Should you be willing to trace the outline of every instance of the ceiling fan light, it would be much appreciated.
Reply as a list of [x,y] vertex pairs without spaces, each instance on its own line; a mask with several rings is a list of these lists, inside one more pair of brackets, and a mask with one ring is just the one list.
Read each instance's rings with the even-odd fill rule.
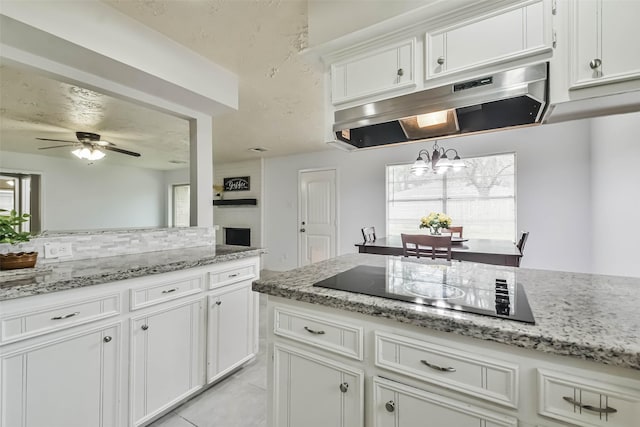
[[77,157],[81,159],[83,158],[82,149],[78,148],[79,149],[72,150],[71,153]]
[[99,160],[105,157],[105,153],[100,150],[96,149],[92,149],[87,159],[90,160],[94,161],[95,160]]

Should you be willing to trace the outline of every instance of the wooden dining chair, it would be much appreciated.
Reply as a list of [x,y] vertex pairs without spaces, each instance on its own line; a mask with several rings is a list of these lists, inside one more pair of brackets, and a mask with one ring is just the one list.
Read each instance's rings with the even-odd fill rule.
[[372,227],[365,227],[361,229],[365,244],[366,243],[375,241],[376,239],[375,227],[371,226]]
[[528,238],[529,232],[525,231],[522,231],[521,234],[520,238],[517,244],[516,245],[520,251],[521,254],[523,254],[524,249],[526,242]]
[[401,234],[403,249],[403,254],[405,257],[414,256],[419,258],[422,257],[429,257],[433,259],[440,258],[451,260],[451,235],[447,235],[437,236],[420,234],[416,235],[405,234]]
[[450,232],[452,236],[457,233],[458,235],[458,237],[462,238],[463,236],[463,226],[451,226],[444,230],[442,230],[446,232],[446,231]]

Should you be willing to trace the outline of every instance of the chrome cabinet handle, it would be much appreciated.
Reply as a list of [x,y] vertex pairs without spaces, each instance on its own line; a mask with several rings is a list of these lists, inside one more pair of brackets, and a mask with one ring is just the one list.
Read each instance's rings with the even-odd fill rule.
[[589,62],[590,69],[594,70],[598,68],[602,65],[602,63],[601,59],[597,58],[593,59]]
[[105,336],[103,339],[103,341],[108,343],[109,342],[113,339],[112,338],[111,336]]
[[403,76],[404,74],[404,70],[401,68],[400,67],[397,71],[397,76]]
[[617,412],[617,409],[608,406],[604,408],[596,407],[591,405],[583,404],[568,396],[563,396],[563,399],[573,405],[589,411],[595,412],[599,414],[612,414]]
[[73,317],[80,314],[80,312],[73,312],[75,313],[66,314],[68,315],[52,317],[51,320],[59,320],[66,319],[72,317]]
[[240,275],[240,273],[236,273],[228,275],[228,278],[232,278],[236,277]]
[[436,62],[437,62],[438,65],[443,65],[445,63],[445,59],[444,56],[439,56],[441,57],[438,57]]
[[344,382],[340,384],[339,388],[342,393],[346,393],[348,391],[348,387],[349,387],[348,383]]
[[425,360],[421,360],[421,364],[422,363],[432,369],[443,372],[456,372],[456,369],[452,367],[442,367],[430,363]]
[[171,288],[173,289],[163,290],[162,293],[165,294],[166,294],[174,292],[178,290],[178,288]]
[[222,304],[222,301],[219,300],[214,303],[219,306],[220,305]]
[[147,329],[148,331],[149,326],[145,324],[146,325],[142,325],[141,328],[141,329],[146,331]]
[[394,412],[395,408],[395,402],[391,401],[388,401],[385,405],[386,410],[389,412]]
[[322,335],[325,334],[325,331],[321,330],[316,330],[318,331],[308,328],[310,327],[304,326],[304,329],[310,333],[318,335]]

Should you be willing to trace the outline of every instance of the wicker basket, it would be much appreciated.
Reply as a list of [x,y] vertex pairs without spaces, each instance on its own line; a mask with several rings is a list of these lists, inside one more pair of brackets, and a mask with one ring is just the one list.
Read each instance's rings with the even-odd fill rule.
[[18,253],[14,253],[0,254],[0,270],[6,270],[28,268],[33,268],[36,264],[38,252],[20,252]]

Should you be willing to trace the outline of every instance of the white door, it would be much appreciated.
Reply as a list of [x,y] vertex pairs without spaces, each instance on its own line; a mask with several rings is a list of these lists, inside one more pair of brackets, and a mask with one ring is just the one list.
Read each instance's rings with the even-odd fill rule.
[[274,345],[274,399],[276,403],[274,426],[303,427],[362,427],[364,418],[363,404],[364,372],[293,348]]
[[299,176],[299,220],[298,227],[299,242],[298,246],[299,250],[298,265],[303,266],[334,257],[336,253],[336,237],[337,233],[336,214],[336,170],[331,168],[326,170],[300,171]]
[[100,330],[71,335],[33,347],[29,345],[27,349],[2,356],[1,361],[1,382],[0,426],[5,427],[21,426],[26,427],[50,426],[55,427],[81,427],[92,426],[103,427],[119,425],[118,418],[118,385],[120,334],[119,326],[109,326]]
[[133,425],[138,425],[157,414],[172,404],[192,393],[203,385],[199,367],[199,358],[202,351],[200,345],[200,329],[202,305],[201,300],[189,303],[173,306],[140,318],[132,319],[132,358],[131,362],[133,386],[130,405]]
[[208,383],[218,378],[227,372],[253,357],[254,331],[254,294],[251,290],[251,280],[234,285],[225,286],[208,297],[208,338],[207,379]]

